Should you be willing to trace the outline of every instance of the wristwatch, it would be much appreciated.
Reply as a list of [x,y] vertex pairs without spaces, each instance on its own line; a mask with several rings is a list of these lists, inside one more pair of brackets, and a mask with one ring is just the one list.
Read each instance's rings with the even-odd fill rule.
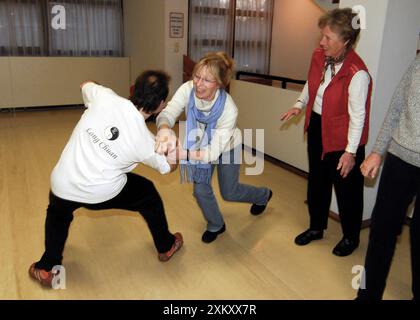
[[349,154],[355,158],[356,156],[356,154],[354,153],[350,153],[352,152],[344,151]]

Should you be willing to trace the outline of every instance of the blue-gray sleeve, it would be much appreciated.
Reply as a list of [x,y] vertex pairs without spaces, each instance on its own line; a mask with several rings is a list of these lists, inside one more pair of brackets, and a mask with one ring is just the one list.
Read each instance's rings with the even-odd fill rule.
[[409,81],[411,73],[414,67],[414,64],[412,64],[405,73],[396,90],[395,91],[387,114],[380,130],[375,144],[372,151],[381,155],[384,155],[387,150],[390,140],[391,142],[392,135],[399,122],[401,111],[403,107],[407,102],[407,90],[409,85]]

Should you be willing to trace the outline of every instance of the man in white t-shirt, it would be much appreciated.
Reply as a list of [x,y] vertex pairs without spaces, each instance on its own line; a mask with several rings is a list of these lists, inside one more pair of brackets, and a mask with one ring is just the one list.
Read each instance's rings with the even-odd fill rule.
[[176,169],[176,164],[169,164],[166,157],[155,153],[155,142],[153,134],[148,130],[145,121],[149,116],[159,113],[164,107],[168,92],[169,75],[160,71],[146,71],[139,76],[134,87],[134,91],[130,100],[120,97],[110,89],[90,81],[83,83],[81,89],[86,109],[71,136],[51,174],[51,189],[45,227],[45,251],[40,261],[32,264],[29,270],[30,276],[39,281],[43,286],[52,287],[55,267],[61,265],[63,252],[74,210],[82,207],[94,210],[100,210],[116,208],[140,212],[146,221],[152,235],[160,261],[167,261],[184,244],[181,233],[170,234],[161,197],[151,181],[131,172],[138,163],[144,163],[164,175]]

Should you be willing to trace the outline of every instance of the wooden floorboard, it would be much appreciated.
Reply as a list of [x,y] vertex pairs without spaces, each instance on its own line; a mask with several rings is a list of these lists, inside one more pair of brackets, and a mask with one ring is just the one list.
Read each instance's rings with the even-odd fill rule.
[[[304,202],[306,198],[306,179],[267,161],[262,175],[248,176],[244,175],[245,165],[241,169],[241,182],[270,187],[274,195],[265,213],[257,217],[250,215],[248,204],[226,202],[221,199],[215,178],[214,189],[226,222],[227,231],[211,244],[201,243],[201,235],[205,228],[203,217],[192,195],[192,185],[179,184],[179,172],[164,176],[143,165],[136,167],[135,172],[153,180],[163,199],[171,231],[180,231],[184,234],[185,246],[167,263],[159,262],[147,226],[138,214],[120,210],[94,212],[83,209],[76,211],[64,254],[64,265],[66,273],[66,290],[46,290],[30,279],[27,273],[29,265],[38,259],[43,251],[45,210],[47,206],[51,172],[83,110],[65,110],[32,112],[0,113],[0,229],[0,299],[259,299],[281,300],[286,299],[353,299],[356,293],[352,286],[352,266],[363,264],[367,245],[368,229],[362,230],[360,247],[351,257],[339,258],[330,253],[341,236],[340,225],[331,219],[324,239],[303,247],[296,246],[293,241],[295,236],[307,228],[308,222],[307,208]],[[385,299],[411,299],[411,280],[408,233],[405,227],[397,248],[385,295]]]

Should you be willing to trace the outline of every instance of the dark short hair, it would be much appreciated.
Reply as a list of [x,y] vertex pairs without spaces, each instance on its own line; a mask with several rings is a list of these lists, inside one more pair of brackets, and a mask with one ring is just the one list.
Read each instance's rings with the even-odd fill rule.
[[336,9],[329,11],[321,17],[318,22],[318,27],[323,28],[329,26],[333,32],[337,33],[344,42],[349,41],[346,48],[351,48],[355,43],[360,32],[360,27],[357,28],[353,27],[353,20],[359,15],[353,12],[352,8],[344,8],[342,9]]
[[140,74],[136,80],[133,92],[130,98],[131,102],[140,110],[141,109],[147,113],[152,113],[157,110],[161,103],[167,99],[169,91],[169,86],[170,76],[166,73],[162,71],[148,70]]

